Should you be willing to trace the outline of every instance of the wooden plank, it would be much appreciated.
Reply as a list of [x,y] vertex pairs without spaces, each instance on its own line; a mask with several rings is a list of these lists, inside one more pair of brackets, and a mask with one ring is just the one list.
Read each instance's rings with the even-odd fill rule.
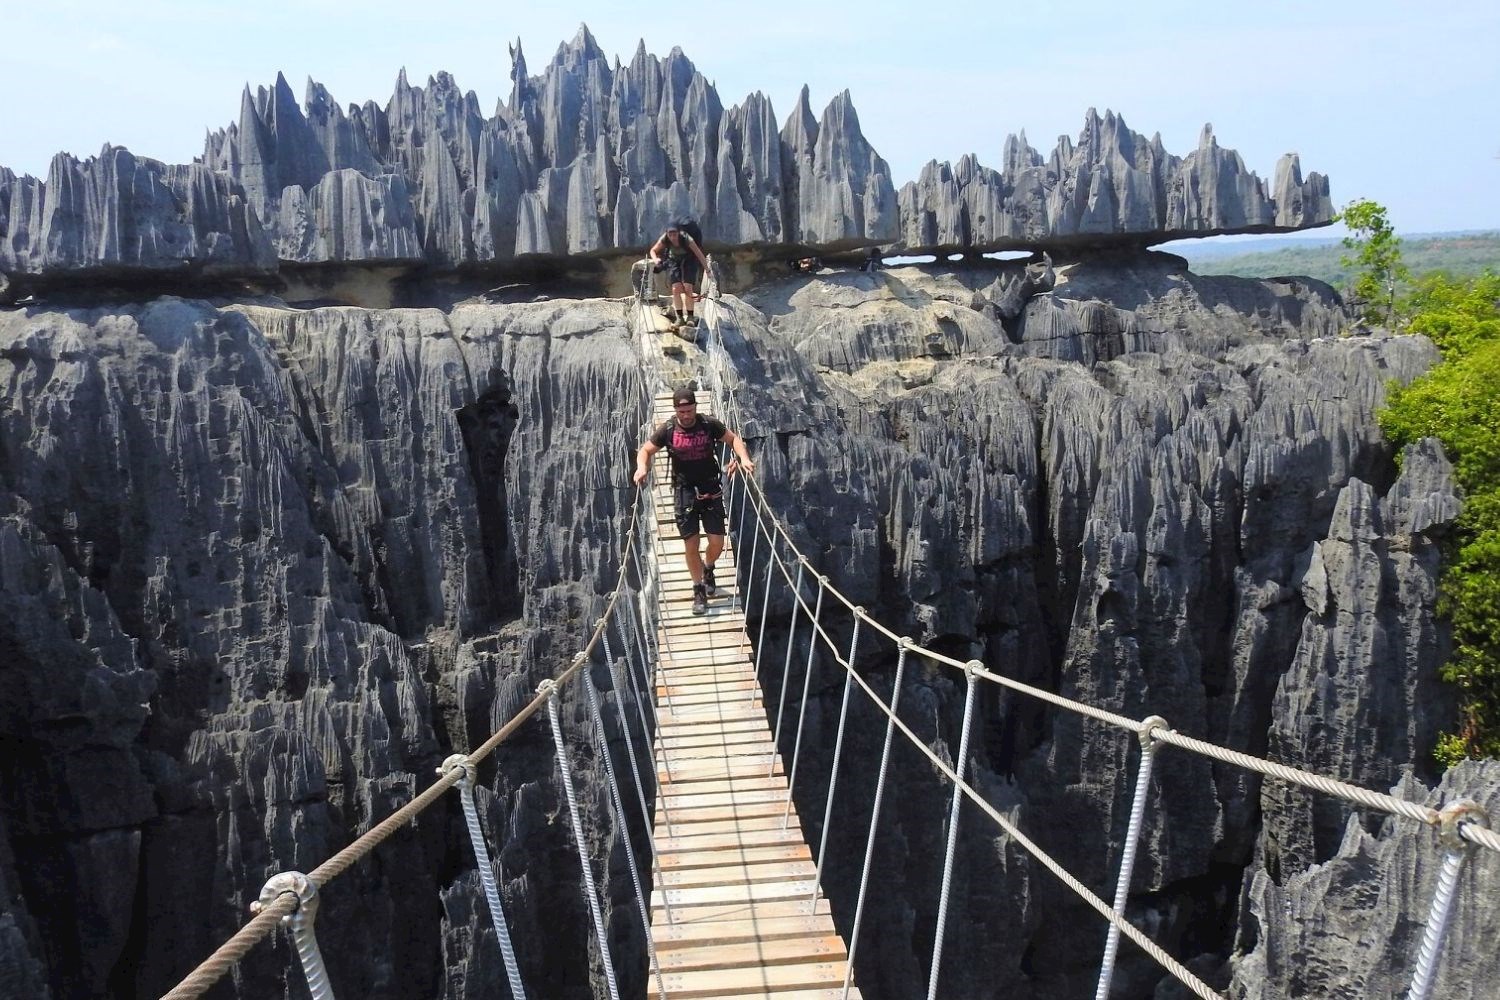
[[825,988],[778,990],[771,993],[761,991],[721,995],[713,1000],[862,1000],[860,991],[851,985],[846,998],[841,987],[835,988]]
[[675,809],[700,809],[716,807],[737,808],[784,802],[787,796],[786,784],[783,780],[780,788],[768,788],[722,791],[703,794],[678,794],[663,796],[669,807]]
[[717,921],[680,925],[658,924],[652,926],[652,936],[658,953],[723,944],[735,944],[753,941],[771,941],[823,934],[832,926],[828,916],[800,916]]
[[662,683],[657,688],[658,698],[663,702],[671,701],[671,711],[676,712],[678,708],[694,709],[713,703],[730,703],[743,708],[748,702],[761,700],[761,693],[752,676],[718,678],[723,687],[716,684],[711,674],[700,678],[690,678],[692,683],[681,685]]
[[782,817],[778,814],[773,816],[747,816],[716,821],[703,821],[687,824],[678,824],[675,815],[671,815],[672,835],[674,839],[695,837],[701,835],[733,833],[743,833],[748,838],[752,833],[765,832],[800,835],[799,827],[790,825],[783,827]]
[[673,827],[674,835],[668,837],[659,823],[654,841],[659,857],[698,852],[708,853],[723,850],[736,850],[763,847],[807,846],[799,830],[782,830],[779,825],[771,829],[753,830],[735,830],[725,833],[702,833],[693,826],[680,831]]
[[753,791],[774,790],[784,795],[787,788],[785,775],[767,774],[767,769],[746,768],[742,774],[689,782],[665,782],[660,789],[662,796],[669,799],[689,801],[700,796]]
[[734,846],[721,851],[706,851],[700,850],[689,853],[680,852],[659,857],[657,863],[663,874],[682,871],[705,869],[712,870],[721,867],[737,865],[747,866],[811,860],[811,851],[805,843],[761,847]]
[[750,646],[746,644],[717,649],[673,650],[664,648],[657,663],[658,673],[682,669],[743,665],[753,669],[754,660],[750,653]]
[[[768,771],[772,762],[772,747],[757,736],[741,734],[721,734],[717,736],[687,737],[677,740],[664,740],[662,746],[664,751],[680,755],[685,759],[690,757],[700,761],[704,756],[704,751],[718,751],[721,755],[738,757],[751,756],[764,760]],[[746,761],[737,761],[738,765],[750,763]]]
[[[741,764],[726,760],[718,763],[697,763],[692,765],[672,766],[671,770],[657,771],[658,786],[665,790],[667,786],[680,786],[707,781],[718,781],[741,777],[760,776],[768,774],[767,766]],[[783,764],[779,759],[770,774],[785,774]]]
[[665,695],[663,701],[669,701],[674,710],[682,710],[714,705],[729,707],[750,706],[764,709],[758,689],[721,689],[713,687],[699,687],[699,688],[660,693]]
[[658,676],[657,689],[669,693],[680,693],[685,696],[700,693],[707,689],[726,693],[735,692],[759,692],[759,685],[753,673],[745,668],[734,669],[721,667],[713,667],[699,670],[691,670],[684,668]]
[[831,910],[827,897],[821,897],[811,906],[806,899],[780,900],[741,901],[688,908],[673,907],[669,910],[660,907],[659,902],[652,905],[652,925],[689,927],[718,922],[793,917],[820,916],[831,921]]
[[[697,723],[675,723],[668,726],[658,725],[657,737],[662,740],[700,739],[720,735],[754,736],[765,741],[768,750],[772,747],[771,733],[763,714],[759,717],[726,717],[707,715]],[[763,711],[758,706],[755,711]]]
[[729,996],[749,990],[772,992],[780,990],[824,987],[842,984],[845,974],[845,962],[823,962],[744,969],[702,970],[683,972],[663,973],[663,983],[668,996],[688,1000]]
[[816,878],[817,872],[811,860],[752,863],[750,864],[728,864],[715,867],[661,872],[658,876],[657,887],[665,891],[712,886],[724,887],[741,886],[775,882],[810,882]]
[[765,715],[761,710],[737,707],[716,712],[711,707],[681,711],[663,712],[659,713],[658,726],[669,728],[674,725],[690,725],[699,724],[706,719],[718,717],[725,721],[730,721],[757,718],[764,722]]
[[790,816],[788,827],[797,825],[799,821],[795,817],[795,805],[788,814],[784,801],[755,802],[736,805],[721,805],[702,807],[687,805],[670,808],[672,826],[713,822],[722,820],[741,821],[752,819],[774,818],[778,823],[785,816]]
[[706,612],[700,615],[692,612],[690,604],[684,603],[680,611],[672,611],[661,616],[658,623],[658,633],[666,632],[666,640],[675,647],[689,647],[691,642],[703,642],[711,639],[718,644],[748,647],[745,636],[745,617],[730,595],[706,597]]
[[750,902],[787,901],[803,901],[813,899],[813,880],[805,879],[762,884],[758,883],[702,886],[677,889],[654,889],[652,893],[652,907],[661,905],[664,896],[666,905],[673,909],[690,909],[697,906]]
[[659,966],[663,972],[681,972],[698,969],[727,969],[803,963],[838,961],[848,955],[843,942],[836,934],[826,933],[821,935],[811,934],[799,940],[765,940],[702,947],[673,949],[658,955]]

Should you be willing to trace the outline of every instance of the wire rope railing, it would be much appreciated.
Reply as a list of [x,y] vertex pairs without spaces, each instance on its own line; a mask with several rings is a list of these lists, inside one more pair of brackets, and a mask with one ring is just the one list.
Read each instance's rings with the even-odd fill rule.
[[[951,840],[961,794],[1107,921],[1108,929],[1096,996],[1107,997],[1120,936],[1127,937],[1198,997],[1215,998],[1220,995],[1130,923],[1124,912],[1150,790],[1153,760],[1161,747],[1170,746],[1374,810],[1417,821],[1443,833],[1444,860],[1409,997],[1419,1000],[1429,995],[1451,915],[1458,874],[1465,859],[1477,848],[1500,852],[1500,837],[1490,830],[1484,810],[1467,800],[1439,809],[1226,748],[1176,732],[1160,716],[1138,720],[1003,676],[974,661],[965,663],[929,649],[913,645],[858,607],[819,573],[775,514],[759,480],[745,475],[739,487],[741,526],[749,510],[754,531],[768,535],[762,614],[755,661],[758,677],[774,566],[792,595],[774,737],[779,747],[797,619],[805,613],[810,621],[808,671],[803,680],[805,708],[814,644],[821,640],[828,654],[888,720],[889,727],[899,730],[954,786],[954,804],[949,824]],[[855,622],[897,646],[902,666],[908,651],[935,666],[965,673],[971,690],[976,679],[1133,734],[1141,742],[1142,754],[1113,905],[1107,904],[1046,853],[960,777],[964,760],[948,766],[898,718],[893,705],[886,705],[856,670],[852,657],[845,661],[820,621],[825,595],[845,609]],[[745,427],[723,338],[726,327],[737,330],[733,306],[712,302],[704,310],[709,333],[704,374],[716,412],[733,427]],[[929,995],[935,995],[952,860],[945,858],[942,903],[930,977]],[[851,971],[862,913],[864,886],[862,881],[850,948]],[[836,762],[830,775],[824,834],[833,814],[832,797],[837,784]],[[810,577],[816,589],[813,611],[802,595],[803,577]],[[966,705],[962,754],[966,752],[971,702]],[[756,569],[754,557],[744,568],[746,580],[753,580]],[[875,816],[866,850],[866,867],[873,849]],[[846,713],[842,710],[836,747],[841,744]],[[795,583],[787,567],[794,560],[798,568]],[[799,726],[792,773],[802,739]],[[821,849],[817,878],[822,878]],[[788,552],[784,562],[777,548]]]

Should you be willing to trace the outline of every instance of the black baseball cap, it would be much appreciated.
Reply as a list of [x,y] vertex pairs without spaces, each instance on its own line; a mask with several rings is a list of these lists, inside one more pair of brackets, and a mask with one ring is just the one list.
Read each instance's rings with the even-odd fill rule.
[[688,403],[696,404],[696,397],[693,390],[689,388],[679,388],[674,392],[673,401],[674,406],[679,404]]

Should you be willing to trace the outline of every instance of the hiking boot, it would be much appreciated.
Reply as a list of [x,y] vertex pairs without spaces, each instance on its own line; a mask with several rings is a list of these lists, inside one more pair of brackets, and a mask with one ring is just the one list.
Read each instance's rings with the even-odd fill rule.
[[717,596],[718,590],[716,583],[714,571],[714,566],[705,564],[703,568],[703,585],[708,596]]
[[706,613],[707,609],[707,595],[703,584],[697,584],[693,587],[692,610],[692,614],[697,615],[702,615]]

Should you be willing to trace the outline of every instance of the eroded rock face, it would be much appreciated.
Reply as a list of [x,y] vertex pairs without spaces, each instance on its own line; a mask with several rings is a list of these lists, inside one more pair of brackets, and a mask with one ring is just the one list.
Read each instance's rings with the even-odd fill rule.
[[1325,176],[1313,172],[1304,181],[1296,154],[1284,155],[1269,187],[1247,168],[1239,154],[1219,146],[1210,125],[1204,127],[1197,149],[1181,157],[1166,152],[1159,135],[1149,139],[1129,129],[1122,117],[1107,111],[1102,118],[1090,108],[1076,142],[1063,135],[1048,158],[1029,145],[1024,133],[1006,138],[999,169],[985,167],[971,154],[955,164],[929,162],[917,180],[904,185],[899,194],[903,244],[917,249],[988,251],[1042,246],[1148,244],[1183,236],[1233,232],[1266,232],[1327,224],[1335,216]]
[[[263,880],[278,869],[310,870],[425,786],[446,752],[476,747],[568,660],[614,580],[629,494],[622,461],[643,417],[641,371],[618,303],[474,306],[438,311],[293,310],[160,299],[140,306],[0,312],[0,367],[11,390],[0,414],[0,647],[0,735],[10,748],[0,766],[0,879],[9,887],[0,916],[0,978],[14,996],[159,995],[240,925]],[[498,955],[483,904],[452,810],[436,809],[326,891],[319,938],[341,992],[390,997],[481,995],[497,983]],[[484,801],[529,977],[541,995],[581,995],[590,981],[585,911],[567,825],[558,823],[553,754],[544,729],[528,729],[486,769]],[[599,856],[608,857],[612,833],[581,704],[570,689],[563,708]],[[261,948],[240,967],[237,995],[282,993],[291,964],[280,944]],[[620,947],[640,949],[631,909],[614,921]],[[411,921],[411,907],[433,909],[441,892],[446,918]],[[436,956],[461,951],[451,983]]]
[[[1335,853],[1325,863],[1276,879],[1258,865],[1249,881],[1242,939],[1245,952],[1236,959],[1229,995],[1236,998],[1303,996],[1354,997],[1403,995],[1408,987],[1443,855],[1434,832],[1409,821],[1385,821],[1372,833],[1351,817]],[[1500,929],[1500,921],[1491,890],[1500,871],[1494,852],[1479,850],[1470,857],[1459,880],[1451,927],[1434,987],[1435,995],[1473,1000],[1494,995],[1500,984],[1500,957],[1491,945]],[[1500,808],[1500,767],[1493,761],[1462,763],[1431,790],[1407,776],[1392,789],[1399,797],[1436,807],[1459,798],[1476,797],[1492,818]]]
[[[1151,258],[1129,265],[1064,268],[1049,291],[1017,267],[928,276],[913,269],[784,281],[728,305],[729,343],[752,414],[747,433],[778,442],[760,461],[796,537],[848,595],[890,624],[961,660],[975,655],[1002,673],[1135,718],[1159,713],[1180,731],[1383,789],[1426,754],[1452,706],[1436,678],[1446,642],[1434,619],[1437,541],[1458,510],[1450,469],[1430,443],[1411,451],[1398,477],[1373,419],[1389,378],[1410,379],[1434,360],[1431,346],[1416,338],[1334,339],[1339,304],[1327,289],[1303,284],[1204,280]],[[1186,753],[1161,752],[1129,915],[1203,975],[1223,986],[1244,883],[1267,866],[1274,876],[1253,898],[1333,857],[1351,811],[1321,797],[1316,803]],[[1101,895],[1113,885],[1139,751],[1133,735],[992,691],[980,704],[974,780],[1030,835]],[[966,814],[955,927],[977,919],[991,948],[949,936],[942,995],[1077,996],[1092,990],[1105,930],[1091,911],[976,814]],[[876,849],[881,888],[865,928],[882,927],[881,947],[862,952],[856,974],[870,995],[922,995],[932,939],[946,794],[928,768],[914,764],[894,775]],[[905,677],[902,713],[939,754],[952,756],[962,706],[963,680],[928,670]],[[835,876],[856,884],[874,776],[846,764],[830,851]],[[832,752],[841,691],[836,669],[824,663],[814,677],[810,745]],[[1124,949],[1115,995],[1150,996],[1163,975],[1148,958]],[[859,707],[845,762],[878,757],[880,717]],[[828,783],[825,769],[799,787],[799,813],[817,830]],[[1425,919],[1426,888],[1387,900],[1386,922]],[[867,646],[863,664],[889,692],[895,653]],[[1494,917],[1477,890],[1470,894],[1468,942]],[[1415,954],[1398,941],[1384,961],[1394,977],[1409,976]],[[792,692],[803,683],[793,656]]]
[[[572,654],[613,578],[648,379],[619,302],[577,300],[386,311],[159,299],[144,304],[0,311],[0,368],[11,390],[0,413],[0,738],[0,768],[0,982],[24,995],[146,995],[166,988],[229,934],[270,872],[315,865],[416,793],[446,752],[478,745]],[[804,552],[850,599],[928,647],[1134,718],[1157,712],[1181,732],[1421,798],[1429,742],[1450,708],[1436,677],[1446,638],[1434,615],[1437,543],[1459,508],[1446,459],[1429,443],[1394,461],[1373,420],[1389,379],[1411,379],[1436,358],[1421,338],[1341,338],[1338,299],[1317,283],[1198,278],[1159,254],[1058,266],[1018,264],[796,276],[723,300],[719,316],[760,477]],[[1379,993],[1408,975],[1437,857],[1421,832],[1362,823],[1347,810],[1166,748],[1160,755],[1129,917],[1215,984],[1266,997],[1346,977]],[[491,996],[504,976],[453,804],[409,828],[327,890],[319,932],[339,992],[387,998]],[[980,689],[968,775],[993,804],[1099,893],[1113,886],[1138,753],[1135,737],[985,686]],[[964,811],[940,995],[1074,997],[1091,990],[1105,933],[1097,917],[975,810]],[[528,986],[541,996],[586,996],[600,975],[546,728],[534,723],[482,771],[482,801]],[[898,743],[878,830],[858,980],[869,997],[926,995],[949,791],[925,760]],[[883,718],[856,696],[826,861],[834,914],[848,933],[872,805]],[[571,689],[562,708],[601,876],[608,858],[612,945],[627,988],[645,991],[645,960],[580,691]],[[861,668],[939,758],[956,755],[964,679],[911,661],[897,686],[895,649],[867,633],[855,651]],[[796,806],[812,842],[820,841],[843,680],[815,656]],[[292,957],[281,942],[252,953],[230,994],[285,993]],[[1171,994],[1154,962],[1124,948],[1115,995]],[[1452,948],[1473,952],[1496,918],[1489,898],[1469,886]],[[805,622],[794,656],[767,661],[768,704],[804,682]],[[1489,771],[1459,770],[1438,795],[1493,795]],[[1341,951],[1324,936],[1381,927],[1390,947]],[[766,649],[781,653],[791,603],[771,603]],[[1451,986],[1482,997],[1488,964]],[[824,626],[847,643],[852,623],[832,610]],[[1372,900],[1365,875],[1397,880]],[[597,664],[600,687],[630,688]]]
[[840,93],[815,117],[806,87],[780,127],[770,101],[757,91],[726,110],[716,90],[678,48],[660,59],[639,46],[629,64],[612,63],[585,27],[533,77],[518,42],[513,49],[512,94],[488,117],[446,72],[414,87],[402,71],[388,103],[340,106],[322,85],[309,81],[300,105],[285,78],[242,94],[237,120],[208,136],[200,161],[174,167],[109,146],[85,161],[60,153],[44,181],[0,169],[0,275],[89,275],[94,279],[168,272],[262,277],[284,265],[374,262],[449,270],[526,258],[639,253],[674,219],[696,218],[713,249],[764,250],[779,243],[826,253],[880,245],[916,252],[1156,243],[1183,236],[1297,229],[1333,221],[1326,178],[1314,173],[1304,181],[1294,153],[1283,159],[1269,188],[1206,128],[1198,148],[1181,158],[1132,131],[1115,115],[1089,112],[1076,142],[1065,136],[1046,160],[1021,137],[1008,137],[998,171],[966,156],[954,167],[932,163],[897,195],[890,169],[863,134],[849,91]]

